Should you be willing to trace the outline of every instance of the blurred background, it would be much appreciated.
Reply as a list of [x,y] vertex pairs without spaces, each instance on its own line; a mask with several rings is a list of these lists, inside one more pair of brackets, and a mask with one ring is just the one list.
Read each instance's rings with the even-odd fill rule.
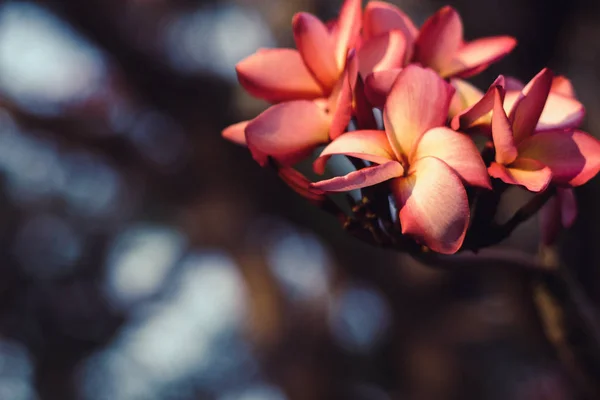
[[[540,329],[523,272],[492,263],[463,265],[449,270],[422,265],[398,253],[374,249],[346,235],[333,218],[296,196],[268,170],[259,169],[246,150],[221,139],[220,132],[226,125],[256,116],[266,105],[247,96],[236,82],[234,64],[260,47],[292,46],[291,19],[295,11],[310,11],[327,20],[335,15],[342,0],[44,0],[0,2],[0,400],[56,399],[121,400],[216,399],[220,400],[563,399],[576,398],[576,384],[567,375]],[[501,72],[527,81],[545,65],[572,78],[578,96],[587,107],[586,130],[600,135],[600,3],[596,0],[449,0],[394,0],[419,24],[447,2],[462,14],[467,38],[506,33],[518,37],[519,45],[511,55],[473,80],[483,89]],[[600,302],[600,212],[600,179],[576,190],[582,217],[561,239],[565,263],[574,269],[592,300]],[[537,221],[535,217],[502,246],[534,255],[537,250]],[[525,196],[517,191],[505,208],[516,207]]]

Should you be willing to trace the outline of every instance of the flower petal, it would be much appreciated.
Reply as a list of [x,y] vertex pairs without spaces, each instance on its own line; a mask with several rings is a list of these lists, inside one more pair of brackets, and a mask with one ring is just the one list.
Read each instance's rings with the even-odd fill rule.
[[250,121],[243,121],[238,123],[231,125],[222,131],[222,136],[226,139],[240,145],[246,146],[245,130]]
[[545,68],[532,79],[525,87],[522,92],[523,96],[514,107],[509,116],[512,123],[515,142],[518,143],[533,133],[544,108],[550,91],[553,73],[549,69]]
[[573,86],[569,79],[564,76],[555,76],[552,81],[551,92],[562,95],[568,97],[575,98],[576,96]]
[[350,173],[341,177],[337,177],[311,184],[311,186],[328,192],[339,192],[348,191],[374,185],[402,175],[404,173],[404,169],[400,163],[396,161],[390,161],[383,164],[364,168]]
[[512,51],[516,45],[516,40],[508,36],[497,36],[478,39],[468,43],[461,47],[447,67],[441,72],[442,76],[451,76],[468,77],[474,75],[483,71],[491,64],[502,58]]
[[573,189],[569,188],[557,188],[557,192],[555,196],[550,199],[543,207],[540,211],[541,239],[544,244],[550,245],[555,242],[561,227],[568,228],[572,226],[576,219],[577,213],[577,205]]
[[342,77],[336,84],[328,101],[329,112],[331,116],[331,122],[329,134],[331,140],[335,139],[340,135],[347,130],[347,127],[352,117],[353,106],[352,102],[353,98],[353,88],[356,83],[358,72],[357,62],[355,52],[351,51],[348,57],[347,64]]
[[492,117],[492,136],[496,153],[495,158],[496,162],[502,164],[507,165],[513,162],[517,157],[518,153],[515,145],[512,128],[509,120],[503,107],[503,95],[497,87],[494,93],[494,107]]
[[557,188],[557,197],[560,203],[561,216],[561,220],[562,226],[566,228],[570,228],[574,223],[577,217],[577,204],[574,192],[574,190],[570,188]]
[[393,69],[402,67],[404,62],[406,47],[406,40],[402,32],[398,30],[393,30],[371,38],[364,42],[358,52],[360,76],[365,77],[372,72]]
[[577,128],[581,123],[585,115],[585,111],[584,107],[579,101],[572,97],[568,97],[554,92],[550,92],[535,131],[548,130],[552,130],[566,128]]
[[278,175],[287,185],[297,193],[314,203],[320,203],[325,200],[325,192],[319,189],[311,187],[311,181],[298,171],[296,169],[289,167],[280,167],[278,170]]
[[560,203],[556,194],[546,202],[539,212],[540,226],[540,232],[541,242],[545,245],[550,245],[554,244],[556,240],[561,227],[560,221],[561,217],[560,208]]
[[464,131],[471,127],[481,124],[491,124],[491,112],[494,106],[495,95],[496,91],[503,91],[504,83],[504,78],[501,74],[492,84],[480,100],[452,118],[451,125],[452,129]]
[[411,168],[411,174],[406,177],[395,179],[391,182],[392,192],[396,200],[402,229],[402,233],[414,236],[417,241],[440,253],[454,254],[462,245],[469,222],[469,205],[465,189],[460,179],[447,164],[434,157],[427,157],[419,160]]
[[504,109],[507,115],[510,116],[516,106],[522,99],[524,97],[520,90],[519,91],[515,90],[508,90],[507,88],[504,98]]
[[384,131],[376,130],[361,130],[349,132],[341,136],[329,144],[315,161],[313,167],[316,173],[321,174],[324,172],[326,163],[332,155],[341,154],[354,157],[373,162],[378,164],[382,164],[395,159],[394,155]]
[[306,99],[311,99],[323,96],[323,90],[306,67],[298,51],[291,49],[262,49],[238,63],[236,67],[239,82],[251,95],[273,103],[289,100]]
[[371,38],[393,30],[400,30],[403,34],[407,43],[406,61],[412,56],[413,45],[418,34],[418,30],[410,18],[397,7],[388,3],[380,1],[369,1],[365,8],[363,22],[363,34],[366,39]]
[[325,25],[316,17],[311,14],[302,12],[296,14],[293,19],[293,29],[295,42],[305,64],[326,91],[330,90],[337,81],[340,75],[341,71],[336,62],[334,51],[334,42]]
[[559,184],[564,184],[572,186],[578,186],[585,183],[600,171],[600,141],[585,132],[577,130],[569,131],[556,131],[540,132],[530,137],[519,146],[519,155],[537,160],[548,166],[552,171],[553,181]]
[[445,6],[424,22],[415,44],[415,53],[414,57],[416,61],[435,70],[440,73],[446,70],[451,64],[456,54],[463,42],[463,27],[461,19],[456,10],[449,6]]
[[249,148],[280,159],[299,153],[308,152],[315,147],[328,141],[329,117],[313,102],[305,100],[299,100],[274,105],[255,118],[246,128],[246,138]]
[[383,107],[391,90],[393,85],[402,69],[399,68],[393,69],[373,72],[366,77],[365,82],[365,94],[370,103],[376,107]]
[[419,67],[415,65],[410,65],[401,71],[390,92],[384,108],[384,122],[387,134],[398,160],[403,160],[411,154],[413,147],[425,132],[435,127],[445,125],[447,118],[450,102],[454,93],[454,88],[444,81],[432,70]]
[[473,85],[466,81],[461,79],[451,79],[450,82],[456,91],[450,106],[449,117],[452,118],[477,103],[483,96],[485,94]]
[[476,146],[471,138],[464,134],[452,130],[446,127],[438,127],[430,130],[425,133],[419,142],[411,161],[411,165],[419,159],[427,157],[436,157],[444,162],[462,179],[471,185],[487,188],[491,188],[489,177],[487,173],[485,165]]
[[340,12],[335,31],[335,59],[340,70],[343,69],[347,58],[347,54],[350,49],[354,48],[360,36],[362,14],[361,0],[345,0]]
[[537,160],[519,157],[509,167],[493,162],[488,169],[490,176],[497,178],[508,184],[523,186],[533,192],[539,192],[545,190],[551,181],[552,175],[551,169]]

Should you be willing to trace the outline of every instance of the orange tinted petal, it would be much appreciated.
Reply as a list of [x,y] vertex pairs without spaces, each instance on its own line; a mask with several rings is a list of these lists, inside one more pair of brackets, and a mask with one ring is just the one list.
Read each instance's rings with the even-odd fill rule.
[[545,130],[552,130],[564,128],[577,128],[581,123],[585,115],[585,108],[577,99],[552,92],[550,92],[540,118],[536,127],[536,131]]
[[380,71],[394,69],[402,67],[406,49],[406,41],[404,36],[400,30],[394,30],[366,40],[358,51],[359,67],[362,78],[375,71]]
[[345,0],[342,6],[336,27],[335,40],[335,59],[339,68],[343,69],[347,56],[348,51],[356,46],[358,40],[360,35],[362,14],[361,0]]
[[449,65],[442,71],[442,76],[451,76],[468,77],[481,72],[491,64],[502,58],[512,51],[516,45],[516,39],[506,36],[497,36],[478,39],[468,43],[463,46],[457,51]]
[[246,146],[245,129],[247,125],[248,125],[250,121],[243,121],[232,125],[226,128],[222,132],[222,136],[226,139],[240,145]]
[[249,147],[262,153],[281,159],[300,153],[309,152],[317,146],[328,142],[329,118],[313,101],[299,100],[277,104],[271,107],[250,122],[246,128],[246,139]]
[[522,92],[524,96],[515,106],[510,114],[510,119],[512,123],[515,140],[518,143],[532,134],[540,118],[550,91],[553,74],[549,69],[545,68],[532,79],[525,87]]
[[463,131],[478,124],[491,124],[491,113],[494,106],[495,93],[498,91],[503,94],[504,78],[501,74],[492,84],[485,94],[475,103],[452,118],[451,125],[452,129]]
[[291,49],[264,49],[257,52],[238,63],[236,67],[239,82],[248,92],[254,96],[274,103],[282,101],[298,99],[313,99],[323,96],[323,90],[306,67],[298,51]]
[[429,157],[436,157],[444,162],[462,179],[471,185],[487,188],[491,188],[488,174],[484,163],[477,148],[471,138],[464,134],[457,132],[445,127],[439,127],[430,130],[424,134],[418,144],[415,152],[411,164],[422,158]]
[[421,159],[411,167],[411,174],[406,177],[395,179],[391,182],[392,190],[399,212],[399,217],[403,233],[411,235],[419,242],[440,253],[455,253],[462,245],[468,225],[470,212],[466,191],[460,179],[447,164],[434,157],[427,157]]
[[377,130],[361,130],[349,132],[341,136],[329,144],[315,161],[313,165],[316,173],[323,174],[326,162],[332,155],[341,154],[358,158],[380,164],[396,159],[387,139],[385,132]]
[[378,71],[372,73],[367,76],[365,82],[365,94],[370,103],[376,107],[383,107],[391,90],[393,85],[402,69],[394,69]]
[[399,160],[409,157],[414,146],[425,132],[435,127],[445,125],[447,118],[450,102],[455,90],[432,70],[419,67],[415,65],[410,65],[400,72],[387,99],[384,110],[384,122],[387,134],[393,149]]
[[315,77],[322,85],[325,91],[329,91],[337,81],[340,75],[341,71],[336,62],[334,51],[334,41],[324,24],[316,17],[308,13],[297,13],[293,19],[293,29],[295,42],[305,64]]
[[499,88],[494,91],[494,107],[492,117],[492,136],[496,152],[495,159],[497,163],[507,165],[513,162],[517,157],[517,149],[515,145],[512,128],[509,120],[503,107],[503,98]]
[[600,171],[600,141],[587,133],[578,130],[568,131],[556,131],[540,132],[530,137],[519,146],[519,155],[537,160],[548,166],[552,170],[553,182],[574,186],[578,186],[585,183]]
[[494,162],[493,161],[487,171],[492,177],[497,178],[508,184],[515,185],[521,185],[533,192],[539,192],[545,190],[551,181],[552,177],[552,173],[549,167],[536,160],[520,157],[508,167]]
[[401,164],[396,161],[390,161],[383,164],[369,167],[358,170],[341,177],[337,177],[322,181],[312,184],[313,187],[329,192],[339,192],[348,191],[374,185],[391,179],[400,176],[404,173],[404,169]]
[[463,27],[461,19],[456,10],[449,6],[445,6],[424,22],[415,44],[415,49],[414,60],[432,68],[441,73],[445,71],[450,67],[455,55],[462,45],[463,41]]

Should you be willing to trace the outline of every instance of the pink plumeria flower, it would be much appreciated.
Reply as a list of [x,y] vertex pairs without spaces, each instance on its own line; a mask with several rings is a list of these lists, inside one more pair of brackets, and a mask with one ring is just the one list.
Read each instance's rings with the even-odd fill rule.
[[238,63],[236,69],[240,83],[251,95],[274,103],[301,99],[310,100],[328,97],[343,74],[345,68],[348,51],[356,45],[361,27],[361,0],[346,0],[341,9],[339,18],[330,29],[314,15],[303,12],[295,14],[292,21],[294,37],[297,49],[262,49]]
[[454,90],[432,70],[409,65],[399,75],[391,91],[384,108],[385,131],[373,130],[361,130],[347,133],[339,137],[326,147],[314,165],[316,171],[322,172],[329,156],[340,154],[360,158],[376,164],[350,173],[346,175],[315,183],[313,187],[330,192],[346,191],[373,185],[389,180],[391,189],[399,209],[399,218],[403,233],[411,235],[418,241],[441,253],[454,253],[461,247],[469,222],[469,205],[463,181],[472,185],[489,188],[490,184],[485,166],[475,145],[469,137],[446,127],[448,109]]
[[[453,128],[465,132],[470,132],[491,135],[491,126],[493,102],[493,89],[501,79],[501,87],[505,89],[505,96],[503,106],[509,116],[519,99],[524,95],[520,92],[526,87],[523,83],[512,77],[505,78],[501,76],[485,94],[475,87],[464,80],[456,79],[451,80],[452,85],[456,88],[456,93],[452,101],[450,113]],[[570,81],[565,76],[553,76],[550,91],[536,127],[536,131],[553,130],[564,128],[578,128],[585,115],[585,108],[575,97],[573,87]],[[486,114],[481,117],[481,110],[487,110]],[[476,103],[479,110],[472,109]],[[476,122],[473,118],[477,118]]]
[[[552,245],[556,240],[561,228],[569,229],[574,223],[578,213],[576,200],[573,188],[561,188],[559,187],[555,196],[548,201],[540,211],[541,239],[542,243],[546,245]],[[553,79],[550,96],[548,102],[553,94],[576,100],[576,95],[572,84],[565,76],[557,76]],[[511,82],[513,88],[518,89],[523,87],[521,82],[514,80]],[[571,113],[561,120],[574,121],[578,120],[571,116],[578,113]],[[581,106],[581,118],[583,118],[583,106]],[[561,110],[569,109],[565,107]]]
[[600,142],[588,134],[575,128],[581,123],[584,111],[580,103],[573,98],[558,94],[550,95],[554,77],[550,70],[544,69],[539,73],[518,93],[510,98],[501,85],[493,85],[479,102],[453,119],[452,127],[456,129],[467,127],[484,117],[493,106],[491,129],[494,146],[496,151],[495,160],[488,169],[490,175],[509,184],[521,185],[534,192],[542,191],[552,182],[560,186],[578,186],[586,182],[600,171]]
[[241,85],[252,95],[276,104],[251,121],[244,121],[226,128],[223,132],[224,137],[234,142],[248,146],[256,160],[263,166],[270,155],[285,165],[290,165],[305,157],[317,145],[326,143],[344,132],[351,118],[352,106],[352,91],[355,83],[358,66],[351,50],[358,39],[361,26],[361,0],[346,0],[341,10],[339,19],[328,27],[316,17],[307,13],[297,13],[293,19],[293,30],[297,49],[262,49],[237,64],[236,68]]
[[441,9],[424,23],[415,42],[415,53],[412,61],[431,67],[443,77],[469,77],[481,72],[489,66],[509,53],[516,45],[516,40],[508,36],[499,36],[482,38],[466,43],[463,38],[463,26],[459,13],[451,7],[447,6]]
[[575,196],[572,188],[557,188],[557,194],[547,202],[540,211],[540,216],[541,240],[544,245],[552,245],[556,240],[561,228],[570,228],[575,222],[577,215],[577,205]]
[[[449,6],[443,7],[426,21],[419,31],[409,18],[396,7],[383,2],[373,1],[366,7],[363,20],[364,31],[363,35],[368,38],[386,31],[399,30],[405,35],[406,47],[405,64],[416,63],[433,69],[445,78],[458,77],[468,77],[479,73],[512,51],[516,44],[516,40],[508,36],[498,36],[481,38],[465,43],[463,36],[463,25],[460,16],[456,10]],[[374,105],[380,106],[402,66],[385,70],[375,71],[366,78],[367,95]]]
[[[248,145],[255,159],[262,165],[266,164],[267,156],[272,156],[285,165],[291,165],[307,156],[316,146],[328,143],[344,132],[353,114],[363,126],[373,125],[371,108],[363,98],[362,85],[356,90],[358,72],[364,76],[375,71],[384,70],[402,64],[406,48],[404,35],[397,31],[386,32],[361,43],[357,53],[351,47],[357,45],[361,14],[360,1],[347,0],[342,8],[340,18],[327,26],[311,14],[301,13],[295,15],[293,21],[294,36],[298,49],[262,50],[237,65],[239,80],[248,91],[258,97],[274,102],[283,101],[268,109],[254,120],[236,124],[224,130],[223,136],[237,143]],[[341,59],[341,55],[347,53],[349,57]],[[290,65],[292,59],[297,60]]]

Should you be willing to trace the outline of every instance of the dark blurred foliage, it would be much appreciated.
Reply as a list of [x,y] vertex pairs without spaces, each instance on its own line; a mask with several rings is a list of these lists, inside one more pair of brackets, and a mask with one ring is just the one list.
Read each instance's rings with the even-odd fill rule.
[[[0,9],[0,400],[51,399],[217,399],[221,400],[372,399],[530,399],[559,400],[577,398],[578,382],[570,377],[544,335],[532,303],[526,272],[495,262],[473,262],[444,269],[421,265],[402,255],[372,248],[344,234],[334,220],[296,196],[269,171],[258,168],[246,150],[221,139],[220,130],[234,122],[252,117],[267,106],[248,97],[236,83],[234,64],[260,47],[293,46],[290,25],[293,13],[304,9],[325,18],[333,17],[341,2],[308,0],[42,0],[29,2],[3,1]],[[520,40],[515,52],[474,80],[483,89],[501,72],[527,80],[546,65],[570,77],[581,100],[588,106],[587,131],[600,135],[600,3],[596,0],[458,0],[448,2],[462,13],[467,37],[509,33]],[[575,270],[589,297],[600,303],[599,180],[577,190],[581,215],[575,227],[562,238],[564,263]],[[534,255],[537,249],[537,220],[533,220],[518,229],[500,251]],[[444,3],[438,1],[396,0],[419,23]],[[527,196],[517,190],[505,206],[508,213]]]

